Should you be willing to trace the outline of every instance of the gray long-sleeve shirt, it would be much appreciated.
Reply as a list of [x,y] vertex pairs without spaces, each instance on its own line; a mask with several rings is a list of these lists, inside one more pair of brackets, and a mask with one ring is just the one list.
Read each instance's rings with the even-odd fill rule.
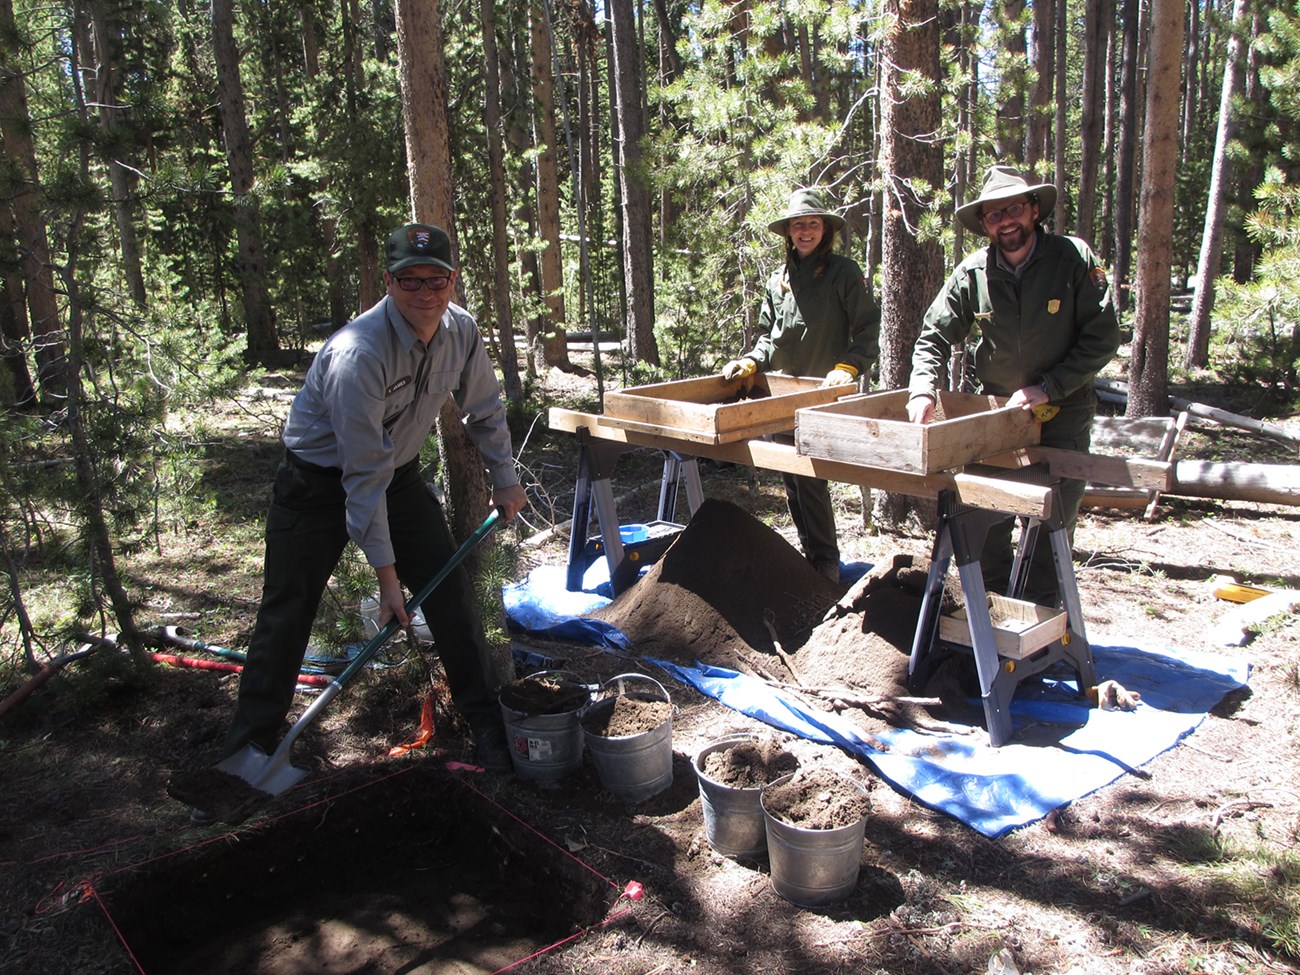
[[396,469],[416,458],[449,395],[465,415],[467,432],[482,455],[493,488],[507,487],[518,483],[500,387],[473,317],[464,308],[451,304],[427,350],[387,296],[332,336],[318,353],[294,402],[281,437],[287,448],[312,465],[341,469],[349,537],[361,548],[372,567],[393,564],[394,555],[389,532],[385,492]]

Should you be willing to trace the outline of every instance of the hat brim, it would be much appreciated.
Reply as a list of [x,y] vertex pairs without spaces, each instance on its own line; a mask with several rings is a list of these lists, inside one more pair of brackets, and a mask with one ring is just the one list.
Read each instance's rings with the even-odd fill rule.
[[1058,192],[1053,184],[1045,184],[1031,185],[1003,195],[997,195],[986,198],[982,197],[963,205],[956,210],[955,216],[966,228],[977,234],[985,234],[980,214],[981,210],[990,204],[1031,194],[1037,197],[1040,217],[1054,209]]
[[837,232],[845,226],[846,221],[839,215],[823,211],[818,212],[800,213],[784,216],[767,224],[769,230],[783,237],[788,236],[788,225],[791,220],[803,216],[818,216],[823,218],[832,233]]
[[422,256],[407,257],[391,265],[387,269],[390,274],[415,266],[423,265],[440,267],[449,271],[456,271],[453,266],[441,260],[432,257]]

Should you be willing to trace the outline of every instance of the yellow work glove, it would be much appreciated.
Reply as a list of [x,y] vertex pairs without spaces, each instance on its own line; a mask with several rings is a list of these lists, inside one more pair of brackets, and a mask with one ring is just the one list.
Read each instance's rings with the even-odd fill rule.
[[729,381],[749,378],[757,373],[757,362],[749,358],[742,358],[730,361],[722,367],[721,374],[724,379]]
[[857,380],[858,370],[851,365],[844,363],[838,363],[832,370],[828,372],[822,383],[823,386],[832,386],[849,384]]

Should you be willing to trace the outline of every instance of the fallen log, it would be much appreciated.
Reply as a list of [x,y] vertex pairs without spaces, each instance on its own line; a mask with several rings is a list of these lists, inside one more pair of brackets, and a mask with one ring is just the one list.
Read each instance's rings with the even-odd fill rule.
[[1300,505],[1300,465],[1277,465],[1250,463],[1230,463],[1188,460],[1175,462],[1173,472],[1173,484],[1162,493],[1170,495],[1291,505]]
[[[1290,431],[1278,424],[1263,421],[1178,397],[1169,396],[1168,400],[1175,411],[1182,410],[1191,415],[1282,440],[1292,444],[1300,444],[1300,433]],[[1094,388],[1108,396],[1103,397],[1122,403],[1127,402],[1128,386],[1126,382],[1098,377],[1094,379]]]

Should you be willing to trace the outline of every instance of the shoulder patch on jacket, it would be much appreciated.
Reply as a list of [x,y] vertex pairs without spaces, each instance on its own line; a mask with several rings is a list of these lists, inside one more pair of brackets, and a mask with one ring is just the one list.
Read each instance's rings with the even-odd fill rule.
[[1090,272],[1090,276],[1093,283],[1104,296],[1108,288],[1109,281],[1106,272],[1102,267],[1098,266],[1093,268]]

